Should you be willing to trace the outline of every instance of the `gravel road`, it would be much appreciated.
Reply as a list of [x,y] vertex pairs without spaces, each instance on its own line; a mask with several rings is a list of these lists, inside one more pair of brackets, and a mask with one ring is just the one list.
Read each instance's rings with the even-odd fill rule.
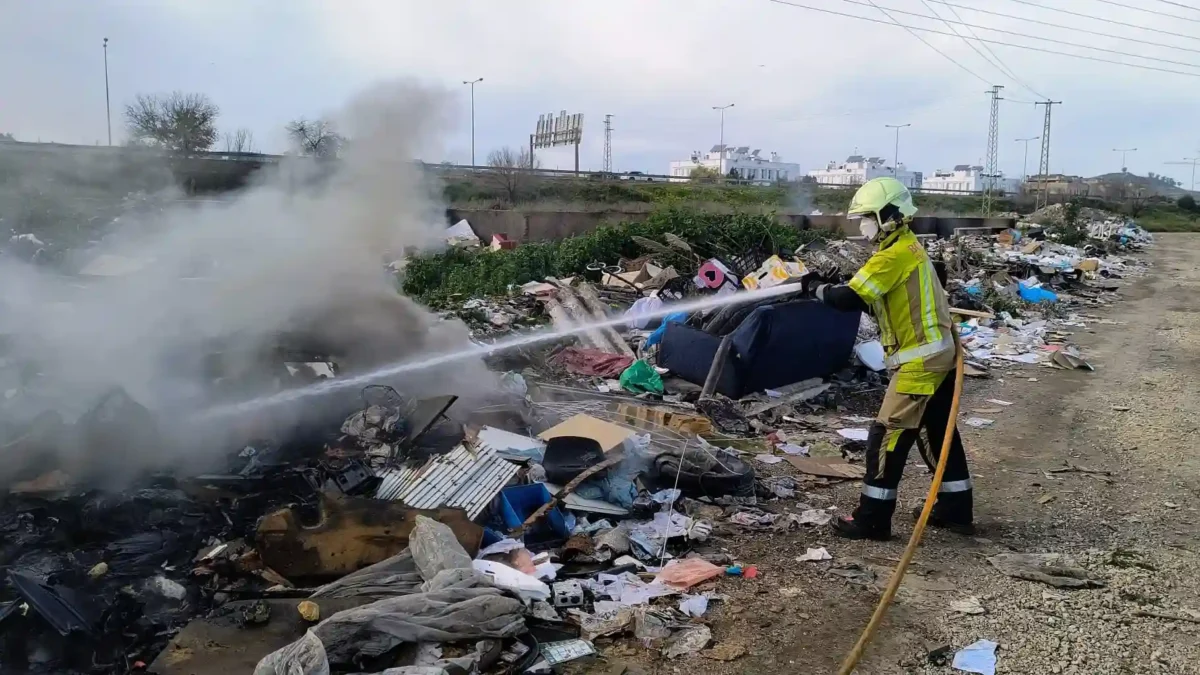
[[[1122,302],[1094,313],[1116,324],[1093,323],[1073,336],[1096,371],[1065,371],[1030,367],[993,380],[970,380],[963,401],[963,417],[999,398],[1013,404],[987,416],[997,421],[990,429],[963,428],[976,486],[978,537],[968,538],[930,531],[898,598],[858,673],[960,673],[927,657],[940,649],[950,654],[981,638],[999,643],[997,673],[1168,674],[1200,673],[1200,545],[1197,522],[1200,490],[1200,384],[1200,235],[1167,234],[1146,255],[1154,263],[1149,275],[1126,286]],[[600,648],[606,659],[588,672],[671,673],[833,673],[856,639],[878,598],[878,590],[834,573],[850,561],[876,573],[880,588],[912,529],[908,511],[923,499],[928,480],[922,466],[910,465],[902,488],[893,541],[885,544],[837,541],[823,531],[738,537],[729,548],[741,561],[759,564],[759,580],[729,579],[719,583],[729,602],[715,603],[709,617],[715,643],[740,657],[727,662],[698,655],[665,662],[624,640]],[[986,558],[1006,552],[1063,554],[1104,587],[1073,590],[1003,576]],[[854,508],[855,485],[813,490],[843,509]],[[793,559],[811,546],[826,546],[834,561],[798,563]],[[974,597],[985,613],[970,615],[951,611],[950,603]],[[1051,472],[1068,464],[1101,473]]]

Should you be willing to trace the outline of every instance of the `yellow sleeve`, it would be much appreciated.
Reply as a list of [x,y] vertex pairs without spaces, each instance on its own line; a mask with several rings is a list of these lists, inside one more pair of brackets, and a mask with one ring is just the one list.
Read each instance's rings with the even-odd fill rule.
[[895,256],[890,254],[890,249],[876,252],[848,283],[849,287],[853,290],[869,305],[873,304],[898,285],[901,281],[901,266]]

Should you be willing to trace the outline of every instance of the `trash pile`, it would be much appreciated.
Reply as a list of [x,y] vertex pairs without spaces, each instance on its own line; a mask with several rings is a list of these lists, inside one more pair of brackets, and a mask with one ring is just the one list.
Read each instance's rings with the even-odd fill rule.
[[[960,333],[974,368],[1007,364],[1043,365],[1065,369],[1092,368],[1068,342],[1072,329],[1086,329],[1091,325],[1116,323],[1085,314],[1092,309],[1109,305],[1118,299],[1119,280],[1143,276],[1148,265],[1134,255],[1154,240],[1151,235],[1132,222],[1090,209],[1082,209],[1080,218],[1095,217],[1086,227],[1090,237],[1078,247],[1056,242],[1054,229],[1026,222],[993,236],[967,236],[927,243],[931,256],[945,264],[950,274],[947,286],[953,306],[976,311],[969,320],[960,324]],[[1052,205],[1032,216],[1044,221],[1062,217],[1063,205]]]
[[[877,329],[870,317],[832,310],[811,298],[812,281],[844,281],[869,257],[869,248],[847,241],[813,242],[796,251],[700,256],[688,242],[668,240],[644,258],[591,264],[576,277],[528,283],[503,299],[464,301],[464,311],[482,312],[490,329],[475,333],[480,342],[543,315],[572,336],[504,361],[504,404],[453,413],[456,396],[417,397],[384,384],[368,386],[335,417],[317,414],[285,438],[246,438],[225,448],[223,470],[200,474],[164,468],[114,490],[100,478],[122,451],[110,429],[136,427],[149,448],[164,421],[119,391],[71,426],[51,413],[22,426],[4,425],[4,452],[23,468],[1,488],[0,525],[4,588],[0,590],[0,661],[7,670],[36,673],[288,674],[363,673],[538,673],[599,654],[614,640],[635,640],[649,658],[737,660],[745,646],[715,641],[706,618],[732,584],[755,583],[761,561],[738,559],[737,539],[822,526],[835,517],[827,487],[862,478],[867,429],[887,383]],[[1113,279],[1137,274],[1141,263],[1094,245],[1068,248],[1025,227],[995,236],[926,242],[966,320],[959,327],[977,373],[1004,364],[1090,367],[1068,342],[1069,330],[1097,322],[1073,309],[1107,301]],[[796,290],[758,302],[671,313],[672,304],[784,285]],[[295,384],[342,376],[335,362],[289,364]],[[67,436],[91,451],[92,462],[65,464],[56,444]],[[1105,232],[1115,246],[1135,251],[1146,239],[1127,225]],[[815,547],[799,560],[828,561],[829,552]],[[1056,297],[1036,303],[1025,297],[1035,289]],[[1006,297],[1015,311],[992,306]]]

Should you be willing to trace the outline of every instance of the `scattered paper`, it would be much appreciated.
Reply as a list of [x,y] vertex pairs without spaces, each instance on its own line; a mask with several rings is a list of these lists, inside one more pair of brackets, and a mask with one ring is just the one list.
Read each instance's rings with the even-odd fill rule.
[[544,643],[540,647],[541,654],[547,663],[551,666],[596,654],[592,644],[584,640],[576,639],[564,641]]
[[680,600],[679,607],[679,611],[688,616],[699,618],[707,612],[708,606],[708,598],[704,595],[686,595]]
[[811,509],[803,511],[799,516],[792,515],[792,520],[801,525],[810,525],[823,526],[829,523],[833,519],[833,514],[828,511],[820,509]]
[[784,458],[775,455],[765,454],[759,454],[754,458],[758,461],[765,464],[772,465],[782,462]]
[[992,426],[994,424],[994,420],[985,418],[975,417],[970,417],[965,422],[966,424],[974,428],[984,428]]
[[663,655],[670,660],[682,656],[696,653],[705,648],[712,639],[711,631],[706,625],[693,625],[678,631],[668,639],[668,643],[663,651]]
[[818,548],[808,548],[806,553],[796,558],[796,562],[822,561],[832,559],[832,557],[824,547]]
[[973,596],[960,600],[950,602],[950,609],[955,612],[970,615],[980,615],[986,613],[985,609],[982,605],[977,597]]
[[979,640],[956,653],[952,664],[953,668],[966,672],[975,673],[982,675],[994,675],[996,667],[996,657],[995,653],[998,643],[987,640]]
[[1004,406],[1011,406],[1012,402],[992,398],[987,400],[987,402],[997,405]]
[[849,428],[847,429],[839,429],[837,433],[848,440],[857,441],[868,441],[868,430],[864,428]]
[[790,443],[786,443],[775,446],[776,448],[789,455],[804,456],[809,456],[809,450],[808,446],[801,446]]

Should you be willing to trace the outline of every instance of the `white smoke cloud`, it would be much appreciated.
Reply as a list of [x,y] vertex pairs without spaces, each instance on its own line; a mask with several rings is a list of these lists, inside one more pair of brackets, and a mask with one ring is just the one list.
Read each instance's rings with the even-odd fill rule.
[[[463,325],[442,321],[397,292],[382,263],[412,249],[436,245],[445,226],[434,188],[414,158],[429,150],[442,134],[446,94],[404,82],[375,86],[355,98],[333,118],[351,140],[336,166],[296,160],[262,172],[257,184],[226,201],[178,205],[150,218],[131,220],[106,238],[94,252],[131,259],[145,266],[134,274],[83,282],[9,260],[0,263],[0,283],[4,287],[0,331],[10,338],[9,361],[31,362],[39,373],[37,390],[51,393],[53,407],[70,420],[90,407],[103,392],[117,385],[155,411],[179,421],[212,400],[211,373],[203,372],[204,352],[219,340],[221,368],[232,370],[257,362],[286,333],[303,333],[311,343],[341,356],[359,370],[410,354],[468,343]],[[486,395],[496,380],[475,360],[392,385],[411,393]],[[230,449],[218,440],[226,430],[205,429],[202,439],[169,438],[174,428],[197,434],[193,426],[163,423],[168,441],[150,457],[121,457],[131,470],[175,463],[168,449],[186,439],[189,455],[205,444],[215,459]],[[291,411],[297,420],[309,412]]]

